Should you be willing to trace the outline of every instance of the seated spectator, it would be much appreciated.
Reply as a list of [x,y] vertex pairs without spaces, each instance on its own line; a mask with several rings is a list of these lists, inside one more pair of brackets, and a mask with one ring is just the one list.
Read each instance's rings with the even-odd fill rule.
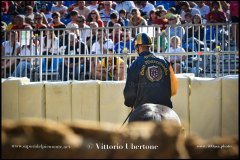
[[84,42],[85,44],[86,42],[91,35],[90,36],[91,32],[90,27],[86,24],[86,20],[84,16],[83,15],[79,15],[81,16],[78,16],[77,22],[78,26],[80,29],[80,38],[79,40]]
[[[181,69],[182,69],[186,66],[185,62],[186,58],[186,56],[170,56],[170,62],[175,72],[176,73],[180,73]],[[171,37],[170,41],[171,47],[166,50],[166,53],[184,53],[185,51],[181,46],[181,41],[180,37],[176,36],[172,36],[174,37]]]
[[110,19],[110,15],[114,12],[118,15],[117,11],[116,11],[112,9],[112,1],[104,1],[104,9],[100,10],[99,13],[100,16],[102,21],[104,22],[104,26],[107,26],[107,24]]
[[[195,14],[197,15],[193,16],[193,21],[192,19],[193,24],[199,24],[188,28],[187,33],[188,31],[188,36],[187,38],[185,34],[183,41],[184,43],[183,46],[186,50],[187,47],[185,46],[188,45],[188,49],[192,49],[188,51],[203,51],[205,47],[204,46],[204,38],[205,36],[204,31],[205,29],[203,25],[202,24],[202,19],[200,14]],[[188,41],[189,42],[187,42],[186,41],[188,37]],[[192,44],[193,46],[195,48],[192,48]],[[199,47],[200,45],[200,49]]]
[[182,9],[181,16],[181,21],[185,21],[185,15],[188,11],[189,12],[192,14],[193,17],[195,14],[200,14],[201,15],[200,11],[196,8],[191,8],[189,2],[185,1],[181,1],[183,2],[180,2],[181,8]]
[[129,31],[127,31],[126,34],[122,34],[122,40],[120,42],[116,43],[115,47],[114,48],[116,54],[130,53],[134,53],[135,50],[133,40],[131,34],[131,32]]
[[168,26],[166,30],[166,34],[167,36],[169,35],[170,37],[175,36],[182,37],[185,33],[185,29],[181,26],[175,26],[179,24],[180,24],[180,20],[179,20],[178,16],[174,15],[172,15],[168,21],[170,26]]
[[[7,41],[3,42],[1,48],[1,53],[2,57],[5,56],[13,56],[20,52],[20,43],[18,41],[18,32],[14,31],[12,31],[6,36],[9,36]],[[15,63],[17,66],[18,62],[16,59],[2,59],[1,61],[2,75],[1,74],[2,79],[3,77],[5,78],[13,73],[15,67]],[[5,74],[6,72],[6,76]]]
[[192,22],[192,14],[189,12],[188,11],[185,15],[185,21],[181,22],[184,24],[191,26]]
[[149,14],[150,14],[149,17],[149,19],[147,21],[148,25],[151,25],[149,26],[154,25],[153,22],[156,18],[155,10],[151,10]]
[[33,22],[34,18],[33,7],[31,6],[26,6],[25,9],[26,9],[25,14],[25,18],[30,18]]
[[[31,76],[28,74],[30,74],[33,62],[34,61],[30,58],[21,58],[20,61],[12,74],[12,77],[27,77]],[[31,42],[27,42],[26,43],[24,39],[23,42],[21,42],[22,47],[21,45],[20,54],[18,51],[17,55],[22,56],[27,56],[38,55],[38,51],[36,49],[35,45],[32,40],[31,38],[28,40]],[[24,29],[33,29],[29,26]],[[31,37],[33,36],[29,36]],[[25,43],[23,43],[24,41]]]
[[52,16],[52,12],[50,12],[50,10],[48,6],[49,5],[45,3],[41,3],[41,5],[39,7],[39,12],[42,14],[43,18],[43,23],[47,26],[49,26],[52,22],[53,21]]
[[67,12],[68,7],[63,5],[63,1],[57,1],[56,0],[57,4],[52,6],[51,11],[52,13],[56,12],[60,13],[60,18],[64,18]]
[[206,5],[204,1],[196,1],[197,5],[195,8],[199,9],[199,10],[201,14],[201,16],[203,20],[203,23],[206,19],[206,15],[210,12],[210,7]]
[[90,13],[90,9],[89,8],[85,6],[85,1],[78,1],[78,6],[73,9],[74,10],[78,11],[79,16],[80,15],[83,15],[85,18],[88,17],[89,13]]
[[74,11],[74,8],[78,7],[78,2],[76,0],[76,3],[74,3],[68,7],[67,12],[70,13],[73,9]]
[[43,23],[43,18],[42,14],[38,13],[36,13],[34,17],[35,23],[33,28],[36,29],[34,31],[34,35],[37,34],[39,36],[41,36],[41,32],[43,32],[42,35],[45,36],[45,31],[39,31],[39,29],[45,29],[48,27],[44,24]]
[[90,22],[89,26],[90,26],[92,33],[91,31],[91,36],[90,37],[87,41],[87,44],[89,51],[92,46],[97,40],[97,30],[98,26],[97,22]]
[[150,15],[150,11],[155,9],[154,5],[150,3],[147,1],[141,1],[141,7],[142,5],[141,9],[141,13],[143,13],[140,15],[146,19],[148,19]]
[[[102,59],[98,64],[97,62],[96,71],[96,79],[101,80],[123,80],[124,78],[124,61],[119,57],[115,57],[111,56],[113,57],[106,57],[102,58]],[[103,47],[103,54],[114,54],[114,44],[110,41],[106,43],[105,43]]]
[[97,12],[99,12],[104,9],[104,3],[103,2],[99,2],[97,10],[99,11]]
[[138,9],[134,8],[134,10],[133,8],[131,12],[132,16],[132,17],[129,22],[129,26],[133,26],[136,27],[136,28],[132,28],[132,33],[133,37],[137,34],[137,27],[142,26],[147,26],[147,21],[140,15],[140,11]]
[[98,25],[98,27],[104,27],[104,24],[100,17],[98,10],[92,10],[88,16],[87,20],[85,21],[87,21],[87,25],[88,25],[92,22],[96,22]]
[[90,5],[86,7],[90,10],[90,12],[94,10],[97,10],[98,8],[98,1],[90,1]]
[[77,24],[77,20],[79,15],[77,11],[75,10],[74,10],[70,12],[70,17],[71,21],[67,24],[66,28],[71,28],[72,24]]
[[[51,25],[49,25],[55,29],[62,28],[66,28],[66,25],[62,22],[60,20],[60,13],[58,12],[54,12],[52,15],[53,21]],[[63,30],[55,30],[54,32],[57,37],[59,37],[63,32]]]
[[153,25],[161,25],[161,30],[165,30],[166,28],[166,26],[164,26],[168,24],[168,19],[166,17],[167,11],[163,9],[164,10],[156,11],[155,13],[156,17],[153,21],[153,23],[152,21]]
[[133,8],[135,8],[135,3],[134,5],[133,1],[116,1],[116,5],[115,10],[120,13],[121,10],[125,10],[126,13],[130,13]]
[[210,23],[223,23],[227,22],[227,20],[226,13],[222,11],[220,2],[218,1],[213,1],[212,4],[213,9],[206,15],[207,22]]
[[[106,43],[106,45],[109,43],[113,43],[113,41],[112,40],[107,38],[106,34],[106,30],[104,29],[99,29],[97,33],[97,41],[92,45],[91,52],[89,53],[94,54],[98,54],[96,55],[101,54],[99,55],[103,54],[103,47]],[[91,61],[91,74],[93,79],[96,79],[95,74],[96,69],[96,65],[98,64],[101,59],[101,57],[97,57],[99,58],[92,58]]]
[[[80,80],[80,73],[84,71],[84,68],[85,66],[88,71],[89,65],[89,61],[85,59],[87,58],[81,58],[78,57],[74,58],[64,58],[63,62],[59,64],[59,69],[60,79],[64,81],[70,80],[69,79],[69,73],[73,73],[72,74],[70,78],[74,80]],[[86,45],[82,42],[78,40],[76,35],[73,33],[69,33],[68,35],[69,43],[70,45],[66,47],[64,55],[79,55],[81,54],[86,55],[88,54],[88,49]],[[62,66],[63,64],[64,66],[64,67]]]
[[[118,17],[118,14],[114,13],[111,13],[110,18],[110,19],[107,24],[107,27],[113,27],[115,23],[116,25],[116,23],[120,24],[120,27],[125,25],[124,24],[122,21],[123,20]],[[110,34],[113,30],[114,29],[109,29]]]
[[128,26],[129,22],[129,19],[127,18],[126,11],[125,10],[121,10],[120,9],[119,14],[120,19],[122,19],[124,23],[124,26]]
[[156,27],[155,30],[155,35],[153,43],[154,41],[154,52],[156,53],[165,52],[166,48],[167,50],[168,45],[168,41],[165,35],[164,36],[165,32],[161,32],[161,29],[160,29]]
[[114,44],[114,45],[118,42],[122,40],[123,32],[120,24],[119,23],[115,23],[113,27],[114,27],[114,28],[110,34],[110,37],[109,38],[113,40]]

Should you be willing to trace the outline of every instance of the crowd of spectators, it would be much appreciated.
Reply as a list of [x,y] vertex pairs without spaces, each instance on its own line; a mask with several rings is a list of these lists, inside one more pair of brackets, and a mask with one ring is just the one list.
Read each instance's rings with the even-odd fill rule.
[[[239,21],[238,8],[238,1],[169,1],[33,1],[29,2],[23,1],[2,1],[2,13],[1,11],[2,20],[1,25],[3,30],[9,31],[19,29],[34,29],[28,45],[20,45],[21,38],[20,32],[2,32],[2,55],[23,55],[23,50],[29,50],[27,55],[32,54],[31,50],[36,48],[38,51],[32,51],[36,54],[49,55],[57,54],[60,50],[61,46],[66,46],[64,54],[70,54],[65,51],[70,51],[76,48],[76,53],[71,54],[104,54],[103,45],[109,41],[113,42],[112,50],[117,54],[122,53],[125,47],[130,53],[134,53],[134,47],[132,43],[133,39],[138,31],[138,27],[143,26],[161,26],[159,31],[154,35],[160,36],[160,43],[155,37],[154,44],[160,44],[160,51],[154,45],[154,51],[159,51],[164,52],[175,44],[171,44],[178,41],[177,46],[180,44],[184,51],[189,48],[193,51],[198,51],[205,47],[203,42],[205,34],[204,29],[204,24],[213,23],[222,23],[231,22],[235,23]],[[233,25],[229,34],[230,41],[237,40],[237,48],[238,46],[238,27]],[[15,62],[21,65],[21,71],[17,70],[18,65],[11,71],[10,75],[19,76],[18,72],[24,72],[23,62]],[[8,68],[14,63],[7,61],[2,66],[2,70]],[[63,68],[70,64],[63,60],[64,67],[59,66]],[[63,70],[63,79],[66,80],[66,74]],[[84,66],[74,69],[82,71]],[[27,61],[30,68],[32,62],[29,60],[25,60]],[[174,49],[178,47],[172,47],[170,51],[175,53]],[[42,42],[35,40],[41,36]],[[91,62],[95,68],[99,62],[94,63]],[[190,44],[196,47],[192,48],[185,44]],[[40,31],[40,29],[49,29],[49,31]],[[112,27],[109,29],[105,30],[104,27]],[[17,38],[19,42],[12,42]],[[81,65],[77,60],[75,63]],[[50,67],[51,60],[48,61]],[[200,26],[191,26],[195,24]],[[157,2],[161,2],[160,6]],[[237,35],[235,39],[233,35]]]

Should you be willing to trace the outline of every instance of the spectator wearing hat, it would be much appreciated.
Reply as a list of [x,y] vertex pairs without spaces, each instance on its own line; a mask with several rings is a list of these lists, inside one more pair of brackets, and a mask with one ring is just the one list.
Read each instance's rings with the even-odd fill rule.
[[[123,80],[124,78],[124,61],[119,57],[115,57],[111,56],[113,57],[106,57],[102,58],[102,59],[98,64],[97,62],[96,71],[96,79],[101,80]],[[114,45],[112,41],[107,41],[103,46],[103,54],[114,54]]]
[[107,26],[107,24],[110,19],[110,15],[114,12],[118,15],[117,11],[112,9],[112,1],[104,1],[104,9],[100,10],[99,13],[100,16],[102,21],[104,22],[104,26]]
[[85,1],[78,1],[78,6],[73,9],[74,10],[78,11],[79,15],[83,15],[85,18],[88,17],[89,13],[90,13],[90,9],[89,8],[85,6]]

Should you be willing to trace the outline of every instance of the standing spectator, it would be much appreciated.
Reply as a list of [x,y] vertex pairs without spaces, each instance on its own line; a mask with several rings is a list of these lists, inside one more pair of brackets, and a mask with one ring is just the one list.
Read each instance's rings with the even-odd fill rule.
[[89,13],[90,13],[90,9],[85,6],[85,1],[78,1],[78,7],[75,7],[74,10],[78,11],[79,15],[83,15],[84,17],[88,17]]
[[195,8],[191,8],[189,4],[189,2],[185,1],[183,1],[180,3],[182,11],[181,14],[181,21],[184,21],[185,19],[185,15],[188,11],[189,12],[192,14],[193,17],[195,14],[200,14],[201,15],[200,11],[198,10],[200,9]]
[[209,13],[206,17],[208,23],[223,23],[227,22],[227,18],[225,12],[222,11],[220,2],[218,1],[213,1],[212,4],[213,9]]
[[90,24],[90,22],[96,22],[98,25],[98,27],[104,27],[104,24],[100,17],[98,10],[92,10],[88,16],[87,20],[87,24]]
[[197,5],[195,8],[199,9],[200,12],[203,19],[204,22],[206,20],[206,16],[210,11],[210,7],[205,4],[204,1],[196,1]]
[[133,8],[135,8],[135,3],[134,5],[133,1],[116,1],[116,5],[115,9],[117,12],[121,12],[119,11],[124,9],[126,12],[126,13],[130,13]]
[[87,7],[90,11],[90,12],[94,10],[97,10],[98,8],[98,1],[90,1],[90,5]]
[[107,26],[107,22],[110,20],[110,16],[113,12],[117,14],[118,15],[117,11],[116,11],[111,8],[112,6],[112,1],[104,1],[104,9],[100,10],[99,14],[101,18],[101,19],[104,23],[104,26]]
[[[55,29],[62,28],[66,28],[66,25],[62,22],[60,20],[60,13],[59,12],[55,12],[52,14],[53,22],[50,26],[54,28]],[[54,32],[57,37],[59,37],[63,32],[63,30],[55,30]]]
[[144,19],[148,19],[150,15],[150,13],[149,15],[150,11],[155,9],[154,5],[150,3],[147,1],[141,1],[141,7],[140,11],[142,12],[141,15],[143,17],[147,17]]
[[67,9],[69,8],[63,5],[63,1],[57,1],[57,4],[52,6],[51,10],[52,14],[54,12],[59,12],[61,16],[61,18],[64,18],[66,13],[67,13]]
[[[185,53],[185,51],[181,46],[181,41],[180,37],[176,36],[172,36],[174,37],[171,37],[170,41],[171,47],[165,51],[167,52],[165,53]],[[182,69],[186,66],[185,62],[186,58],[186,56],[170,56],[170,62],[175,71],[175,73],[180,73],[181,69],[182,67]]]
[[80,31],[80,36],[79,40],[84,42],[85,44],[86,42],[91,35],[90,36],[91,32],[90,27],[86,24],[86,20],[84,16],[85,15],[80,15],[78,18],[77,23],[79,27]]

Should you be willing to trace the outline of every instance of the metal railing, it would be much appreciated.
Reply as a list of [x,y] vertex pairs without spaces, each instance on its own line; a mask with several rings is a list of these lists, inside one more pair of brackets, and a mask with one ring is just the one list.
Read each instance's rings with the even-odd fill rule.
[[[131,36],[135,35],[140,32],[147,32],[152,37],[154,44],[151,50],[158,56],[163,56],[170,60],[170,56],[187,56],[186,60],[176,61],[172,64],[175,71],[177,67],[176,64],[181,64],[180,73],[193,73],[197,76],[202,77],[217,77],[232,74],[238,74],[239,67],[236,32],[232,32],[233,25],[238,25],[229,23],[230,24],[213,24],[203,25],[204,31],[203,48],[200,43],[190,43],[188,35],[190,34],[186,28],[185,34],[180,35],[182,42],[181,47],[185,47],[186,53],[165,53],[170,47],[170,30],[161,30],[161,26],[131,27],[125,27],[117,28],[111,27],[86,29],[60,29],[56,30],[48,29],[41,29],[39,35],[34,35],[35,30],[15,30],[21,34],[21,37],[15,40],[19,42],[19,50],[15,50],[11,53],[2,52],[2,66],[6,66],[8,63],[13,64],[6,68],[2,68],[2,78],[6,78],[10,76],[17,76],[15,71],[18,67],[21,76],[27,76],[33,81],[52,81],[77,80],[99,79],[100,80],[121,80],[126,79],[126,73],[127,69],[138,55],[132,50],[133,44],[126,41],[127,33]],[[118,45],[114,54],[105,54],[109,52],[109,45],[103,54],[93,54],[92,49],[94,39],[98,32],[98,31],[106,30],[106,39],[110,38],[122,41],[123,46]],[[73,32],[77,30],[80,32],[79,40],[83,32],[90,29],[90,34],[88,39],[82,39],[83,44],[88,48],[78,55],[74,54],[78,50],[82,49],[80,43],[76,43],[77,39],[73,39],[73,44],[71,50],[69,49],[71,45],[70,42],[71,38],[67,32],[71,31]],[[3,41],[12,41],[12,31],[3,31],[4,38]],[[104,49],[104,34],[102,31],[98,38],[101,39],[100,51]],[[192,27],[193,32],[195,27],[201,27],[198,25],[189,26],[185,25],[175,25],[185,28]],[[57,38],[53,40],[52,35],[46,32],[57,31]],[[29,47],[29,52],[22,53],[24,49],[24,45]],[[51,41],[52,48],[43,48]],[[44,34],[49,41],[43,41]],[[195,39],[200,39],[200,31]],[[44,52],[49,53],[51,49],[51,55],[43,54]],[[116,30],[122,30],[122,34]],[[104,58],[106,64],[102,64]],[[1,46],[7,47],[6,43]],[[60,36],[60,31],[64,32]],[[35,48],[35,52],[30,48]],[[109,33],[110,28],[113,32]],[[23,62],[21,66],[19,62]],[[72,64],[69,63],[71,60]]]

